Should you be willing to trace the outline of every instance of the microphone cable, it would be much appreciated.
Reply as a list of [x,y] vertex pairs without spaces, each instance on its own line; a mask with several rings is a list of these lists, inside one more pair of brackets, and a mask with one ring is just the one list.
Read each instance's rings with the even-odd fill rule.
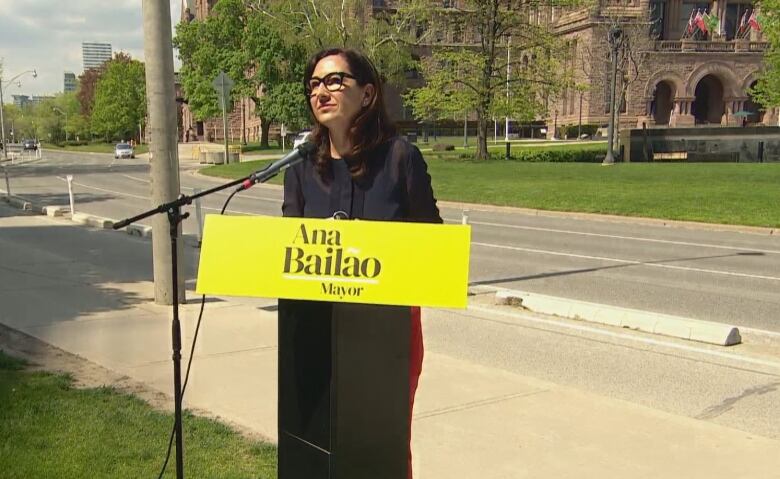
[[[184,380],[180,396],[180,401],[183,402],[185,392],[187,385],[197,340],[203,314],[205,305],[206,295],[202,295],[200,308],[192,343]],[[162,479],[168,465],[172,449],[175,433],[176,426],[175,421],[170,434],[165,459],[157,479]],[[234,190],[227,198],[219,214],[223,216],[229,203],[237,192],[241,190]]]

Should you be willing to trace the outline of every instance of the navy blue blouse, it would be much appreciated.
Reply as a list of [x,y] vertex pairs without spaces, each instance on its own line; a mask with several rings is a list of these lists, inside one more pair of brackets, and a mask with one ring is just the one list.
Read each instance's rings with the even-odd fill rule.
[[284,182],[284,201],[282,207],[283,216],[295,217],[327,218],[336,215],[340,217],[390,221],[408,221],[442,223],[432,188],[426,164],[418,148],[401,137],[394,137],[367,154],[367,172],[361,179],[353,181],[345,160],[332,159],[332,178],[327,181],[323,180],[315,167],[313,159],[304,161],[286,170]]

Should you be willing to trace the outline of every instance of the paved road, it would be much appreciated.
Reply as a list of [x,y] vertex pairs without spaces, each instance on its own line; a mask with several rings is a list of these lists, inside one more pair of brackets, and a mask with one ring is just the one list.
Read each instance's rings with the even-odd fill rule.
[[[445,425],[426,440],[447,443],[455,436],[469,438],[460,453],[490,457],[485,446],[506,430],[486,432],[485,423],[516,429],[519,455],[540,442],[557,447],[588,427],[593,417],[612,418],[597,426],[600,442],[588,456],[602,454],[601,440],[617,429],[648,435],[658,434],[632,422],[613,424],[625,418],[612,401],[616,399],[719,425],[774,439],[780,438],[780,341],[749,337],[745,344],[726,348],[589,325],[489,306],[482,296],[472,297],[468,310],[425,310],[424,321],[426,360],[422,382],[423,392],[435,386],[438,400],[418,405],[418,431],[426,431],[426,417],[441,417]],[[148,379],[166,393],[170,387],[169,325],[154,313],[168,310],[150,305],[151,254],[150,241],[114,232],[79,227],[65,221],[30,215],[0,204],[0,321],[117,370]],[[275,353],[274,316],[262,308],[269,301],[234,298],[225,302],[215,299],[207,305],[193,369],[195,380],[186,395],[194,407],[220,406],[233,415],[240,411],[255,424],[266,420],[266,430],[275,424],[272,406],[276,398],[265,391],[275,379],[275,367],[261,359]],[[560,418],[569,428],[514,422],[510,419],[529,404],[492,391],[486,398],[486,380],[498,386],[509,380],[505,370],[525,380],[533,378],[611,399],[586,403],[585,410],[565,409]],[[212,382],[203,382],[205,377],[229,377],[229,408],[219,402]],[[467,376],[453,370],[442,376],[443,356],[465,363],[473,373]],[[185,352],[189,347],[196,304],[190,304],[184,316]],[[490,421],[469,428],[462,425],[457,410]],[[664,438],[684,451],[696,450],[696,445],[681,442],[689,435],[681,434]],[[604,458],[619,464],[618,451],[608,446]],[[190,266],[196,263],[198,249],[184,248]],[[454,391],[466,391],[467,401],[462,394],[454,404],[448,396]],[[259,374],[262,390],[247,389],[246,384],[257,384]],[[561,404],[554,402],[547,407],[557,409]],[[80,344],[85,350],[67,349]],[[713,440],[724,441],[726,436],[715,436]],[[259,401],[251,392],[268,399]],[[231,402],[243,396],[249,400]]]
[[[486,284],[588,301],[734,324],[743,327],[780,332],[780,239],[776,236],[560,217],[530,215],[514,211],[472,208],[469,215],[473,230],[471,281],[476,284]],[[47,204],[67,204],[66,174],[75,175],[76,210],[116,219],[148,209],[149,169],[145,159],[115,160],[109,155],[46,152],[44,159],[11,167],[11,189],[13,193]],[[261,185],[239,195],[232,201],[229,210],[232,214],[279,214],[282,193],[278,187]],[[182,158],[181,186],[185,192],[216,185],[217,181],[193,175],[198,166]],[[206,213],[219,212],[226,193],[202,201]],[[461,222],[462,208],[444,206],[441,211],[447,221]],[[188,219],[185,226],[185,234],[195,234],[196,222]]]

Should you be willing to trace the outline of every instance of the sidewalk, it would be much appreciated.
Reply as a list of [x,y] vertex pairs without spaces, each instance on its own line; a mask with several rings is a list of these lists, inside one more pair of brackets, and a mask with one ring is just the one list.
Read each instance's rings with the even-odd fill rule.
[[[589,393],[455,359],[428,348],[415,410],[413,447],[416,479],[463,478],[773,478],[780,469],[779,441]],[[171,391],[170,308],[152,304],[150,241],[104,230],[92,230],[41,216],[29,216],[0,204],[0,322],[166,393]],[[275,300],[230,298],[207,302],[184,406],[206,410],[276,440],[276,325]],[[199,306],[193,301],[181,308],[186,361]],[[427,310],[423,315],[447,317],[447,310]],[[191,265],[195,251],[186,247]],[[195,277],[191,267],[187,277]]]

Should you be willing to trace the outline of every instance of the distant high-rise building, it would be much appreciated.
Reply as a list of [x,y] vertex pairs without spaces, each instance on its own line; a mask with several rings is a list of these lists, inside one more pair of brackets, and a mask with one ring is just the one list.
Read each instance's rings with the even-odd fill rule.
[[64,82],[63,91],[67,93],[68,92],[75,92],[77,88],[77,84],[76,75],[72,72],[64,72]]
[[21,109],[28,105],[31,101],[29,96],[27,95],[12,95],[13,99],[13,102],[15,106]]
[[84,42],[83,41],[82,46],[83,66],[84,70],[94,68],[98,68],[105,62],[111,59],[112,55],[112,46],[108,43]]

